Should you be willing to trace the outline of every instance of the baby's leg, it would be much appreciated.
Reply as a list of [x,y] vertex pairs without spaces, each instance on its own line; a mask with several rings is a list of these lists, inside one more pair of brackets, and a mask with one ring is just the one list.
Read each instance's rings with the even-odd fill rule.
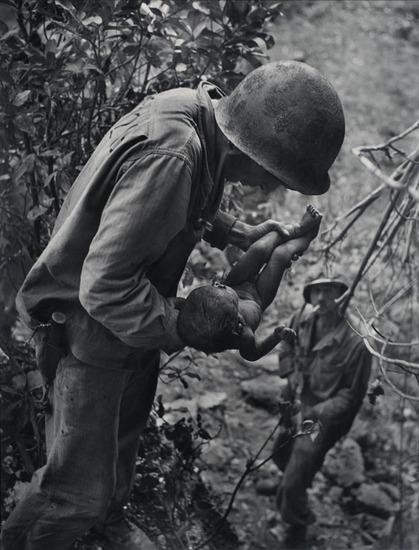
[[274,231],[267,234],[252,244],[244,254],[242,255],[226,277],[225,283],[230,286],[236,286],[246,282],[250,282],[254,281],[260,270],[269,260],[276,247],[284,240],[278,232]]
[[291,264],[292,259],[296,256],[302,255],[318,232],[321,220],[321,216],[313,207],[309,207],[303,217],[301,224],[305,231],[303,235],[276,247],[271,256],[266,266],[259,276],[256,283],[257,290],[261,300],[263,310],[274,300],[283,275],[285,271]]

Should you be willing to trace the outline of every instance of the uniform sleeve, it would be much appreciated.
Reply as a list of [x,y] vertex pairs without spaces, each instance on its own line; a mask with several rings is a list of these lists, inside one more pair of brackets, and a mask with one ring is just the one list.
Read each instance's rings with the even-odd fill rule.
[[206,229],[203,238],[212,246],[222,250],[229,244],[229,236],[233,226],[237,220],[234,216],[219,210],[216,216],[210,227]]
[[191,169],[183,157],[154,150],[134,162],[117,182],[102,214],[98,230],[91,244],[82,268],[80,288],[80,302],[90,315],[128,345],[146,349],[162,349],[169,352],[180,347],[177,332],[177,312],[171,299],[164,299],[147,278],[147,270],[165,251],[170,241],[185,225],[191,190]]
[[345,385],[331,398],[314,406],[313,410],[320,421],[326,424],[339,424],[352,421],[360,407],[367,390],[371,367],[371,356],[368,351],[361,342],[351,356],[351,360],[346,369]]

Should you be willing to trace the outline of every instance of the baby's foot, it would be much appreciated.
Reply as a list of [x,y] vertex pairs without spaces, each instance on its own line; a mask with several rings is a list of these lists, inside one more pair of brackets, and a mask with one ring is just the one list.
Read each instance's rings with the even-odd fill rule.
[[319,211],[310,204],[309,204],[299,224],[300,228],[300,235],[305,235],[309,232],[312,240],[317,236],[322,218],[322,216]]
[[308,233],[312,234],[312,239],[314,239],[317,235],[322,217],[322,216],[310,203],[307,207],[305,212],[299,223],[290,224],[286,227],[289,233],[288,241],[292,240],[307,234]]
[[295,244],[300,241],[302,236],[306,244],[300,250],[296,250],[292,256],[292,260],[295,261],[297,260],[308,246],[311,241],[317,236],[322,218],[322,216],[313,206],[309,204],[299,224],[296,233],[299,235]]

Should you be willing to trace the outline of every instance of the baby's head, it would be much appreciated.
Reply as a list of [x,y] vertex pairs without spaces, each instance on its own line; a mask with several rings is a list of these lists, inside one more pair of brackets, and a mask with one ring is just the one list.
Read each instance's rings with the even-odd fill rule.
[[178,320],[178,329],[179,335],[186,344],[207,353],[215,353],[229,349],[234,332],[237,331],[239,325],[238,296],[232,288],[221,285],[207,285],[193,290],[185,300],[180,310]]

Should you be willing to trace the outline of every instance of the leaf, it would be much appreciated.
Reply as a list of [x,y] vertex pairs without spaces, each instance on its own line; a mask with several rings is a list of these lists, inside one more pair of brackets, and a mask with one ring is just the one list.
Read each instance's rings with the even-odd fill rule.
[[148,5],[147,5],[143,2],[141,2],[140,9],[140,13],[150,19],[154,19],[155,16],[153,12],[149,7]]
[[84,64],[82,60],[80,58],[79,60],[75,62],[67,63],[64,68],[65,70],[69,71],[74,74],[80,74],[82,73],[84,68]]
[[5,70],[0,68],[0,82],[6,82],[10,84],[13,84],[13,80],[9,72]]
[[18,28],[14,28],[4,34],[0,37],[0,41],[5,41],[9,38],[19,33],[19,29]]
[[196,10],[207,15],[209,15],[212,13],[211,12],[208,6],[202,2],[198,1],[193,1],[192,3],[192,7]]
[[96,16],[92,16],[85,18],[87,19],[82,20],[82,24],[85,26],[91,26],[89,25],[99,26],[101,25],[103,21],[101,16],[97,15]]
[[258,37],[254,37],[253,40],[262,52],[266,50],[266,44],[265,42],[262,38]]
[[45,45],[45,52],[46,54],[50,53],[54,53],[55,54],[57,48],[57,44],[56,40],[52,39],[48,39]]
[[128,45],[124,46],[124,53],[128,56],[132,56],[138,53],[139,48],[138,44],[126,44]]
[[102,70],[98,67],[96,65],[90,64],[85,64],[83,68],[83,73],[85,74],[89,72],[89,71],[93,71],[99,74],[104,76],[104,74]]
[[197,38],[204,30],[208,28],[208,22],[205,20],[204,20],[199,23],[193,28],[193,34],[194,38]]
[[10,357],[5,353],[1,347],[0,348],[0,365],[2,365],[7,363],[10,361]]
[[33,222],[41,216],[46,213],[50,206],[36,205],[28,211],[27,216],[28,221]]
[[195,379],[199,380],[200,382],[201,378],[200,375],[194,372],[185,372],[184,375],[185,376]]
[[25,91],[18,93],[15,98],[13,102],[13,103],[16,107],[20,107],[26,103],[29,99],[31,95],[31,90],[25,90]]
[[61,7],[61,8],[74,16],[76,15],[76,10],[69,0],[55,0],[55,4]]
[[258,55],[260,56],[255,55],[255,53],[245,52],[247,53],[243,53],[243,57],[251,64],[253,68],[256,68],[262,65],[263,61],[262,60],[262,56]]
[[211,440],[212,438],[208,431],[201,427],[198,431],[198,435],[203,439],[207,440]]
[[30,154],[30,155],[25,156],[14,174],[14,179],[16,183],[18,183],[26,173],[33,170],[34,168],[35,159],[35,155],[34,154]]
[[175,70],[178,72],[185,72],[188,68],[186,64],[182,63],[177,63],[175,67]]
[[23,113],[18,115],[15,119],[15,126],[22,132],[27,134],[31,136],[36,136],[37,131],[37,127],[34,123],[34,120],[31,113]]
[[26,378],[25,374],[18,374],[12,377],[12,384],[15,389],[19,391],[23,391],[25,389],[26,385]]

